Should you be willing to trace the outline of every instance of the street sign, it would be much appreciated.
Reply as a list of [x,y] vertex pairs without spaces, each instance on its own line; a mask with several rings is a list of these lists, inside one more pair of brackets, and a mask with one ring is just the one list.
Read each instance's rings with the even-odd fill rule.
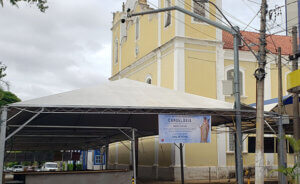
[[191,115],[165,115],[161,114],[163,115],[159,115],[159,142],[162,143],[210,143],[211,139],[211,116]]

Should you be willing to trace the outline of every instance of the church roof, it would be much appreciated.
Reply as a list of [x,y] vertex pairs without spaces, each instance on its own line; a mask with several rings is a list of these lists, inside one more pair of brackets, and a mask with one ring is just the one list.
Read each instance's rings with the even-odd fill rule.
[[[292,54],[292,39],[290,36],[276,35],[268,35],[267,33],[267,48],[271,53],[276,54],[278,53],[277,50],[278,47],[281,47],[282,51],[282,55],[288,55]],[[259,33],[254,32],[242,31],[241,32],[241,33],[243,37],[248,44],[254,51],[258,51],[259,49]],[[224,49],[233,49],[233,36],[227,32],[223,31],[223,35]],[[249,50],[246,45],[242,44],[244,45],[240,48],[240,50],[245,51],[249,51]]]

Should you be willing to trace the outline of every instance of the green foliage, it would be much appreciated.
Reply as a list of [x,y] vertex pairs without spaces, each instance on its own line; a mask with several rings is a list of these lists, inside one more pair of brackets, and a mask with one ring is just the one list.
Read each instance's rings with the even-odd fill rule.
[[26,161],[22,162],[22,165],[25,166],[31,166],[32,164],[32,163],[28,161]]
[[0,89],[0,107],[5,105],[17,102],[18,102],[22,101],[14,94],[8,91],[4,91]]
[[69,171],[73,171],[73,164],[68,164],[67,167],[68,172]]
[[[296,171],[300,168],[298,163],[297,162],[293,167],[288,167],[286,168],[281,166],[276,170],[274,170],[271,172],[275,171],[283,173],[289,180],[291,183],[295,183],[297,179],[299,176]],[[287,139],[289,143],[292,147],[294,150],[294,152],[298,157],[300,153],[300,140],[297,140],[292,137],[286,136],[285,138]]]
[[[1,61],[0,64],[0,79],[4,78],[6,76],[5,71],[7,68],[6,64],[5,66]],[[1,1],[2,0],[0,0],[0,1]]]
[[18,165],[18,162],[9,162],[5,164],[7,165],[6,166],[11,168],[12,167],[15,165]]
[[65,171],[65,167],[66,165],[64,161],[62,164],[62,171]]
[[[36,5],[40,10],[41,12],[45,12],[45,10],[49,7],[45,4],[47,4],[47,0],[9,0],[10,2],[13,6],[17,6],[18,8],[18,3],[22,1],[25,2],[29,3],[30,4],[36,4]],[[0,3],[3,7],[3,0],[0,0]]]
[[76,170],[79,171],[83,170],[83,165],[81,164],[76,164]]

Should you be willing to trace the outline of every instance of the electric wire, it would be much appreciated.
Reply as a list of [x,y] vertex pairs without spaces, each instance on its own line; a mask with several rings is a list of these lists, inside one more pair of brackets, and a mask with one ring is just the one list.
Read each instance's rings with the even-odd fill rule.
[[[197,29],[190,25],[185,23],[185,22],[177,18],[171,14],[171,17],[187,26],[188,27],[194,30],[207,36],[211,38],[215,39],[217,38],[213,37],[210,35]],[[150,2],[148,2],[148,3],[157,8],[160,8],[154,4]]]

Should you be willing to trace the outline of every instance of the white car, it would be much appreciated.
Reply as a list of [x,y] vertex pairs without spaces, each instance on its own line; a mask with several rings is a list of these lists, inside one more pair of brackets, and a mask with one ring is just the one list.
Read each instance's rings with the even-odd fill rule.
[[24,167],[21,165],[15,165],[12,167],[12,171],[15,172],[23,172],[24,171]]
[[42,170],[43,171],[58,171],[58,167],[57,163],[53,162],[47,162],[43,165]]

